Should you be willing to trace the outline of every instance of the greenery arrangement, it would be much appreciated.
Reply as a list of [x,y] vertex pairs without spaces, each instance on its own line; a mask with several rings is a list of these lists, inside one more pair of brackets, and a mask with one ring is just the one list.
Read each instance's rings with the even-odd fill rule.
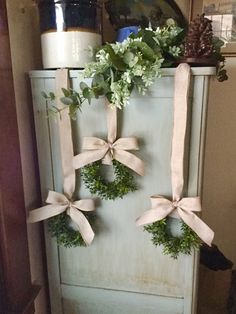
[[152,235],[152,241],[154,245],[163,245],[163,254],[169,255],[176,260],[180,253],[190,255],[193,248],[199,249],[201,242],[199,238],[193,230],[189,227],[182,221],[181,226],[182,235],[178,237],[172,235],[170,230],[168,228],[168,218],[165,218],[160,221],[158,221],[150,225],[145,226],[144,229]]
[[[128,104],[131,93],[134,89],[143,95],[154,82],[156,78],[161,76],[161,67],[165,67],[173,65],[181,54],[181,49],[180,44],[183,40],[184,36],[184,30],[173,24],[155,30],[149,29],[141,29],[137,35],[132,35],[121,43],[107,43],[97,50],[95,54],[95,61],[87,64],[84,71],[84,78],[92,78],[90,87],[84,82],[80,82],[80,91],[69,90],[63,89],[64,97],[61,98],[62,103],[69,107],[71,117],[75,119],[77,109],[81,110],[81,105],[87,100],[89,104],[93,98],[98,98],[104,95],[112,105],[121,109]],[[45,98],[53,101],[56,96],[52,93],[42,93]],[[64,109],[59,109],[52,107],[53,112],[59,112]]]
[[[168,19],[170,25],[159,27],[155,30],[148,28],[140,30],[137,35],[132,35],[122,42],[111,43],[107,43],[99,48],[95,53],[95,61],[87,64],[84,71],[84,78],[91,78],[91,82],[90,86],[84,82],[80,82],[80,91],[76,91],[72,89],[67,90],[63,88],[64,97],[61,98],[62,103],[69,107],[70,116],[75,120],[77,110],[81,110],[82,105],[86,100],[90,104],[92,99],[102,96],[106,97],[112,105],[121,109],[128,104],[131,93],[134,90],[143,95],[154,82],[157,77],[161,77],[162,72],[161,68],[173,66],[177,64],[184,54],[185,33],[184,30],[177,26]],[[223,43],[218,37],[212,37],[213,51],[212,49],[213,56],[217,63],[217,75],[219,82],[228,79],[225,68],[225,59],[219,51]],[[44,97],[49,100],[54,100],[56,96],[52,93],[43,93]],[[53,113],[62,111],[52,105],[51,110]]]
[[137,186],[132,175],[127,167],[119,162],[113,159],[114,174],[115,178],[113,181],[108,181],[104,179],[101,173],[102,161],[100,160],[81,168],[81,176],[85,185],[90,191],[91,193],[96,195],[104,199],[109,200],[113,200],[117,198],[121,198],[128,193],[137,190]]
[[101,47],[95,55],[96,61],[88,64],[85,68],[85,77],[92,77],[92,82],[91,87],[83,85],[81,88],[84,96],[92,98],[102,95],[106,96],[110,103],[120,109],[129,103],[130,94],[134,88],[140,93],[144,95],[149,87],[153,84],[155,79],[161,76],[161,67],[165,65],[169,67],[180,54],[181,50],[178,45],[183,30],[176,26],[172,25],[164,27],[155,30],[149,29],[141,29],[137,35],[132,35],[122,42],[117,42],[113,44],[107,44]]

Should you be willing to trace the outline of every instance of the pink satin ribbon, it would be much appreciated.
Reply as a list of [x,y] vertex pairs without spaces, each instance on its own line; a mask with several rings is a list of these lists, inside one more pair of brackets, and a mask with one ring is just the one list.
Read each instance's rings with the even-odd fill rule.
[[[81,211],[93,211],[95,208],[93,200],[89,199],[73,201],[72,199],[75,189],[75,170],[73,166],[73,157],[74,157],[70,118],[68,113],[68,109],[63,109],[60,116],[60,120],[58,120],[59,130],[60,144],[62,167],[64,179],[63,186],[64,194],[52,191],[49,191],[46,203],[50,204],[31,211],[30,210],[29,216],[27,221],[30,223],[34,223],[43,220],[47,219],[65,212],[69,215],[82,237],[87,246],[92,243],[94,237],[94,233],[87,219]],[[56,71],[56,100],[58,109],[62,107],[60,100],[62,93],[61,88],[68,88],[69,83],[68,70],[64,69],[60,69]]]
[[188,64],[180,64],[176,70],[175,79],[174,108],[174,120],[172,146],[171,167],[172,189],[173,202],[162,196],[151,196],[151,209],[147,211],[136,220],[136,224],[139,226],[141,225],[150,224],[163,219],[170,215],[174,217],[181,218],[204,242],[210,246],[214,237],[214,232],[193,212],[201,212],[202,209],[199,197],[182,197],[184,182],[183,170],[184,158],[184,149],[187,121],[188,98],[190,81],[191,70]]
[[95,137],[85,137],[83,141],[82,149],[86,151],[74,157],[74,162],[73,162],[75,169],[81,168],[86,165],[101,159],[104,164],[112,164],[112,160],[114,159],[125,165],[137,173],[142,176],[144,175],[144,165],[143,161],[133,154],[127,151],[130,150],[139,150],[137,139],[133,137],[121,138],[116,140],[117,132],[117,108],[111,108],[110,104],[106,104],[107,119],[108,135],[108,141]]

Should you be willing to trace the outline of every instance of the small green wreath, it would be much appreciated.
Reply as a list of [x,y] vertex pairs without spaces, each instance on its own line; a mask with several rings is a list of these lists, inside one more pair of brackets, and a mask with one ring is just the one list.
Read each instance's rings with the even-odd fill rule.
[[[79,231],[75,230],[71,225],[71,219],[66,213],[62,213],[62,214],[56,216],[49,219],[48,222],[48,227],[50,232],[53,237],[56,237],[57,243],[62,246],[69,247],[86,246],[86,245]],[[85,217],[88,219],[88,216]]]
[[108,181],[103,178],[101,174],[101,170],[102,162],[101,160],[95,162],[85,166],[85,167],[81,168],[81,176],[85,185],[90,191],[91,193],[100,197],[107,200],[113,200],[117,198],[121,198],[130,192],[137,190],[137,186],[132,175],[127,167],[116,160],[113,160],[114,174],[115,178],[114,181]]
[[163,245],[163,254],[168,255],[177,260],[178,255],[181,253],[185,254],[190,255],[193,248],[197,249],[201,246],[201,241],[195,232],[187,225],[182,221],[181,224],[182,235],[178,237],[171,234],[167,226],[169,218],[165,218],[152,224],[144,227],[144,230],[152,234],[152,241],[154,245]]

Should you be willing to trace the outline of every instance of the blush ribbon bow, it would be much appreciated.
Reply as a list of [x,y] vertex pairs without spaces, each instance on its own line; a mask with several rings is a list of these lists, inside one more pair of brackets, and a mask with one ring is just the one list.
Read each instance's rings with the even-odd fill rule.
[[142,176],[144,175],[144,165],[142,161],[138,157],[131,153],[126,150],[138,150],[138,144],[136,138],[120,138],[112,143],[106,142],[105,140],[95,137],[85,137],[84,139],[82,148],[86,151],[74,157],[74,164],[75,170],[95,161],[102,159],[104,164],[112,164],[112,160],[114,159],[125,165],[137,173]]
[[47,205],[31,211],[30,212],[27,222],[32,223],[40,221],[56,216],[65,212],[72,220],[79,231],[86,245],[90,245],[94,237],[94,233],[87,219],[81,211],[89,212],[95,209],[93,200],[89,199],[86,199],[74,201],[69,200],[65,195],[54,191],[49,191],[48,196],[46,200]]
[[[27,222],[33,223],[47,219],[56,216],[65,212],[75,224],[76,227],[79,231],[86,245],[90,245],[94,237],[94,233],[87,219],[81,211],[89,212],[95,210],[94,202],[92,199],[88,199],[73,201],[71,200],[75,190],[76,177],[73,165],[73,159],[74,155],[73,148],[71,124],[68,109],[67,107],[66,110],[62,110],[61,113],[60,120],[58,120],[59,138],[60,144],[61,158],[63,177],[63,188],[64,194],[53,191],[49,191],[46,201],[49,205],[44,206],[30,211]],[[57,108],[63,108],[60,99],[62,95],[62,87],[67,88],[69,87],[69,82],[68,69],[58,69],[56,72],[56,98]]]
[[108,137],[108,141],[95,137],[85,137],[83,141],[82,149],[87,151],[81,153],[74,157],[73,163],[75,169],[81,168],[86,165],[101,159],[103,163],[108,165],[112,164],[113,158],[131,169],[137,173],[142,176],[144,175],[144,165],[143,161],[133,154],[127,151],[130,150],[139,150],[137,139],[133,137],[122,138],[116,139],[117,133],[117,108],[111,108],[110,104],[106,103]]
[[136,219],[136,224],[139,226],[153,223],[161,220],[169,216],[180,217],[202,240],[210,246],[212,242],[214,236],[214,232],[193,212],[201,212],[202,209],[200,199],[199,197],[185,197],[181,199],[175,201],[171,201],[162,196],[158,195],[151,197],[151,209],[146,211],[143,215]]
[[207,243],[210,247],[214,236],[214,232],[193,212],[199,212],[203,209],[201,209],[200,197],[182,197],[184,184],[184,161],[185,141],[187,124],[188,110],[188,102],[190,85],[191,71],[190,66],[185,63],[181,63],[176,69],[175,79],[174,102],[173,107],[174,111],[172,144],[171,165],[172,201],[171,201],[164,197],[160,196],[151,196],[151,202],[152,206],[151,210],[147,210],[143,215],[136,220],[136,225],[143,225],[153,223],[165,218],[169,215],[176,218],[180,218],[206,243]]

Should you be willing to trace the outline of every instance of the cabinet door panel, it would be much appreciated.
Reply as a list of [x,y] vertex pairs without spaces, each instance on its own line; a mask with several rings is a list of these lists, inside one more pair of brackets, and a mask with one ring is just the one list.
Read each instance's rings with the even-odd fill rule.
[[[51,238],[46,229],[46,240],[52,308],[52,313],[77,314],[111,314],[130,313],[187,314],[194,313],[194,298],[196,282],[197,256],[194,251],[191,256],[180,256],[176,261],[162,254],[162,248],[153,246],[150,235],[135,225],[135,219],[150,207],[150,195],[161,194],[171,198],[171,187],[170,166],[173,112],[174,70],[164,70],[164,77],[157,80],[146,96],[142,97],[134,93],[128,106],[118,113],[118,137],[136,136],[140,144],[140,151],[133,152],[146,163],[146,173],[144,177],[134,176],[139,186],[139,190],[115,201],[97,200],[96,218],[94,228],[96,236],[90,247],[67,248],[57,247],[55,240]],[[36,71],[31,73],[34,101],[37,140],[40,166],[41,186],[44,199],[48,188],[53,188],[58,191],[62,191],[62,178],[57,119],[46,119],[45,107],[49,105],[40,96],[39,89],[53,92],[55,83],[55,71]],[[189,122],[186,155],[186,194],[193,196],[199,193],[201,186],[201,174],[204,138],[206,99],[208,78],[200,73],[208,75],[213,73],[208,67],[201,70],[195,68],[192,80],[189,104]],[[81,152],[82,138],[86,136],[95,136],[106,139],[107,133],[104,99],[98,99],[90,105],[83,105],[83,112],[78,114],[77,120],[72,122],[74,148],[75,154]],[[77,169],[77,184],[76,197],[83,198],[91,197],[89,191],[84,187]],[[78,89],[81,75],[80,71],[71,71],[72,86]],[[179,232],[180,226],[178,221],[172,220],[172,232]]]
[[[146,173],[144,177],[134,176],[140,187],[135,193],[130,193],[122,199],[111,201],[101,200],[100,205],[97,209],[98,233],[92,246],[88,248],[60,249],[61,272],[63,283],[132,291],[156,294],[162,294],[168,296],[182,296],[185,268],[180,266],[186,261],[183,257],[174,261],[169,257],[161,254],[161,248],[157,248],[152,245],[149,235],[143,232],[142,227],[135,226],[135,219],[150,207],[150,196],[156,193],[171,196],[170,167],[171,138],[172,134],[172,114],[173,102],[172,98],[141,97],[132,99],[130,105],[125,108],[123,112],[119,112],[119,117],[122,127],[119,133],[121,137],[136,136],[140,141],[140,152],[133,152],[142,158],[146,165]],[[81,144],[83,136],[100,136],[106,139],[106,116],[104,108],[104,99],[95,104],[85,107],[82,114],[78,115],[76,123],[76,139],[75,147],[77,147],[77,141]],[[80,197],[89,197],[89,192],[83,187],[81,182]],[[157,82],[156,87],[160,88]]]
[[183,313],[183,299],[168,298],[164,298],[156,296],[139,294],[122,291],[117,291],[79,287],[69,287],[63,285],[62,288],[64,313],[75,314],[88,314],[92,313],[101,314],[163,314],[179,314]]

